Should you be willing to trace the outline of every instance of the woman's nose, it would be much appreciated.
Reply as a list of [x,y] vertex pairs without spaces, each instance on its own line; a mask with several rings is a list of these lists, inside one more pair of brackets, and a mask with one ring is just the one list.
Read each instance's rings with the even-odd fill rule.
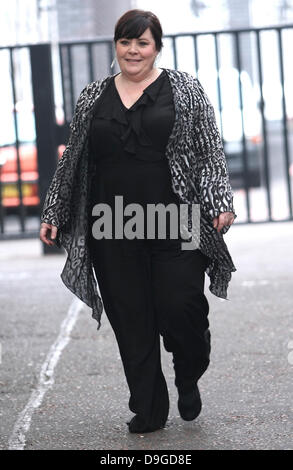
[[138,52],[137,51],[137,46],[135,42],[131,42],[129,46],[129,52],[134,53]]

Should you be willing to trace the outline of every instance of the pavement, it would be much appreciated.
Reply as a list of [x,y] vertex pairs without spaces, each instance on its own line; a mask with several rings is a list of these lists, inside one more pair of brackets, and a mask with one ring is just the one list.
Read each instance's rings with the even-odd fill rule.
[[214,296],[208,289],[209,279],[206,275],[205,291],[210,305],[209,321],[212,338],[211,364],[199,382],[203,405],[201,415],[193,422],[185,422],[179,417],[171,354],[165,351],[162,342],[162,361],[170,396],[170,412],[166,428],[152,433],[130,435],[126,423],[133,415],[128,408],[129,394],[115,338],[104,311],[102,317],[102,328],[97,332],[97,322],[91,318],[91,310],[74,296],[64,285],[60,277],[65,260],[65,254],[42,255],[41,241],[35,239],[0,241],[0,301],[1,319],[0,410],[1,414],[0,435],[0,449],[34,450],[38,449],[171,450],[192,450],[293,449],[292,415],[293,407],[293,319],[293,222],[281,222],[244,225],[235,223],[224,237],[237,270],[232,276],[228,293],[229,301]]

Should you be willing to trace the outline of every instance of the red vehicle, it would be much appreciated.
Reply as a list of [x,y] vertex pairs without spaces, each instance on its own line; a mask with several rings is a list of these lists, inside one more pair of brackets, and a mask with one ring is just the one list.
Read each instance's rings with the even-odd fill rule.
[[[38,206],[40,202],[38,192],[38,180],[37,157],[36,146],[32,143],[30,144],[21,144],[19,148],[20,162],[22,196],[23,196],[22,202],[26,206]],[[17,154],[15,146],[0,148],[0,161],[3,162],[1,166],[0,175],[2,194],[2,206],[7,207],[16,207],[20,205],[18,178],[17,163]]]
[[[26,108],[25,112],[17,110],[18,137],[19,139],[19,160],[20,168],[18,173],[17,150],[15,144],[14,117],[12,112],[12,119],[8,119],[8,122],[4,123],[3,133],[1,130],[0,153],[0,183],[1,196],[0,201],[3,208],[17,208],[20,204],[19,186],[21,183],[22,195],[22,201],[24,206],[38,208],[40,201],[38,187],[38,166],[34,116],[32,109],[28,113]],[[61,157],[65,147],[66,146],[62,145],[58,147],[58,156]],[[18,177],[20,173],[20,182]]]

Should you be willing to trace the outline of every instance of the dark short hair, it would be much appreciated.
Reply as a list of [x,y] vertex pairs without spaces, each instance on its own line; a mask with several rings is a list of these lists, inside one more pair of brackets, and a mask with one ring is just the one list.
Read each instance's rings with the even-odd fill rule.
[[160,51],[163,46],[162,41],[162,28],[159,20],[155,14],[151,12],[138,9],[132,9],[123,14],[118,20],[115,26],[114,39],[115,43],[122,38],[132,39],[133,38],[139,38],[144,32],[148,28],[150,28],[153,37],[155,41],[156,46],[156,50],[160,52]]

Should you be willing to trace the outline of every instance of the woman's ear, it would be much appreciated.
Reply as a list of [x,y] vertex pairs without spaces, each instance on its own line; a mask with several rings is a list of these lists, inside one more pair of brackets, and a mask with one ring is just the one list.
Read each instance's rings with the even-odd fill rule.
[[161,51],[159,51],[156,56],[155,61],[155,63],[159,62],[157,61],[160,60],[161,56]]

